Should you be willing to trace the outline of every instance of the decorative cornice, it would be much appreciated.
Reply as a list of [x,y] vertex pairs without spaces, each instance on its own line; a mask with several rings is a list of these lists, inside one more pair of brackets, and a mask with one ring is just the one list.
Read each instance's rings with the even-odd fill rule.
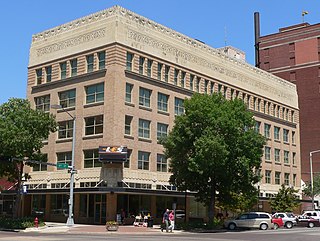
[[243,68],[248,69],[253,72],[278,83],[286,87],[286,88],[295,89],[296,87],[295,85],[276,76],[267,72],[257,68],[249,64],[242,61],[237,60],[223,53],[218,50],[187,36],[162,25],[117,5],[112,7],[98,12],[70,22],[48,30],[37,34],[33,35],[33,43],[59,34],[67,32],[86,25],[95,22],[108,18],[108,17],[117,15],[146,28],[151,29],[167,36],[181,42],[182,43],[193,47],[208,54],[215,56],[235,64]]

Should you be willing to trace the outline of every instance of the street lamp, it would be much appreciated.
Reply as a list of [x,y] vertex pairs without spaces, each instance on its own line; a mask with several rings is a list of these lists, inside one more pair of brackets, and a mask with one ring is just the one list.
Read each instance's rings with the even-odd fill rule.
[[316,151],[311,151],[310,154],[309,158],[310,162],[310,177],[311,189],[312,205],[312,210],[314,210],[314,190],[313,175],[313,167],[312,158],[312,154],[320,152],[320,150],[314,150]]
[[73,202],[74,204],[73,195],[74,183],[75,163],[75,144],[76,124],[76,117],[71,115],[69,112],[60,105],[51,105],[51,108],[56,109],[61,109],[65,112],[72,118],[73,122],[73,126],[72,145],[72,155],[71,166],[69,166],[70,174],[70,189],[69,206],[69,210],[68,217],[66,225],[68,226],[72,226],[74,225],[73,212]]

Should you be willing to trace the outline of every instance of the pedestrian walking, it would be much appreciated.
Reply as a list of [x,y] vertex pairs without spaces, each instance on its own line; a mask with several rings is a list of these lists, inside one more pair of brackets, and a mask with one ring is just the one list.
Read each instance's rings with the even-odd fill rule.
[[[166,210],[163,215],[163,219],[162,222],[165,226],[166,232],[170,231],[169,230],[169,228],[168,230],[170,224],[169,221],[170,223],[169,216],[169,209],[166,209]],[[163,233],[163,229],[164,229],[162,225],[161,230]]]
[[174,228],[174,221],[175,223],[174,216],[174,211],[172,210],[169,215],[169,219],[170,225],[168,228],[169,231],[170,229],[170,232],[173,232]]

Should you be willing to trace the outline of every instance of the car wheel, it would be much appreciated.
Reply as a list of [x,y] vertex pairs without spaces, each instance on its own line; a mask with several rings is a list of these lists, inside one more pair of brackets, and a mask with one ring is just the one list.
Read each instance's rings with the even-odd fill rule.
[[274,223],[274,229],[278,229],[279,227],[280,226],[276,223]]
[[286,228],[291,229],[293,227],[293,223],[291,222],[286,222],[285,225]]
[[312,222],[308,222],[308,227],[310,228],[312,228],[316,225]]
[[236,224],[235,223],[231,223],[228,225],[228,229],[231,230],[235,230],[236,228]]
[[260,226],[260,229],[263,230],[267,230],[268,229],[268,225],[266,223],[262,223]]

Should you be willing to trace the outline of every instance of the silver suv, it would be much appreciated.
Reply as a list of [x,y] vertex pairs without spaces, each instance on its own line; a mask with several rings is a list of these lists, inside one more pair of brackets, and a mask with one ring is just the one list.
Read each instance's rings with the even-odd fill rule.
[[285,227],[289,229],[293,227],[293,226],[297,224],[297,220],[296,216],[292,213],[280,212],[278,212],[272,215],[275,217],[279,217],[282,218],[284,224],[284,228]]
[[225,221],[224,225],[227,229],[231,230],[235,230],[237,228],[258,228],[262,230],[265,230],[272,227],[272,218],[270,214],[269,213],[261,212],[248,212],[250,213],[245,213],[241,215],[237,218],[232,220],[229,220]]

